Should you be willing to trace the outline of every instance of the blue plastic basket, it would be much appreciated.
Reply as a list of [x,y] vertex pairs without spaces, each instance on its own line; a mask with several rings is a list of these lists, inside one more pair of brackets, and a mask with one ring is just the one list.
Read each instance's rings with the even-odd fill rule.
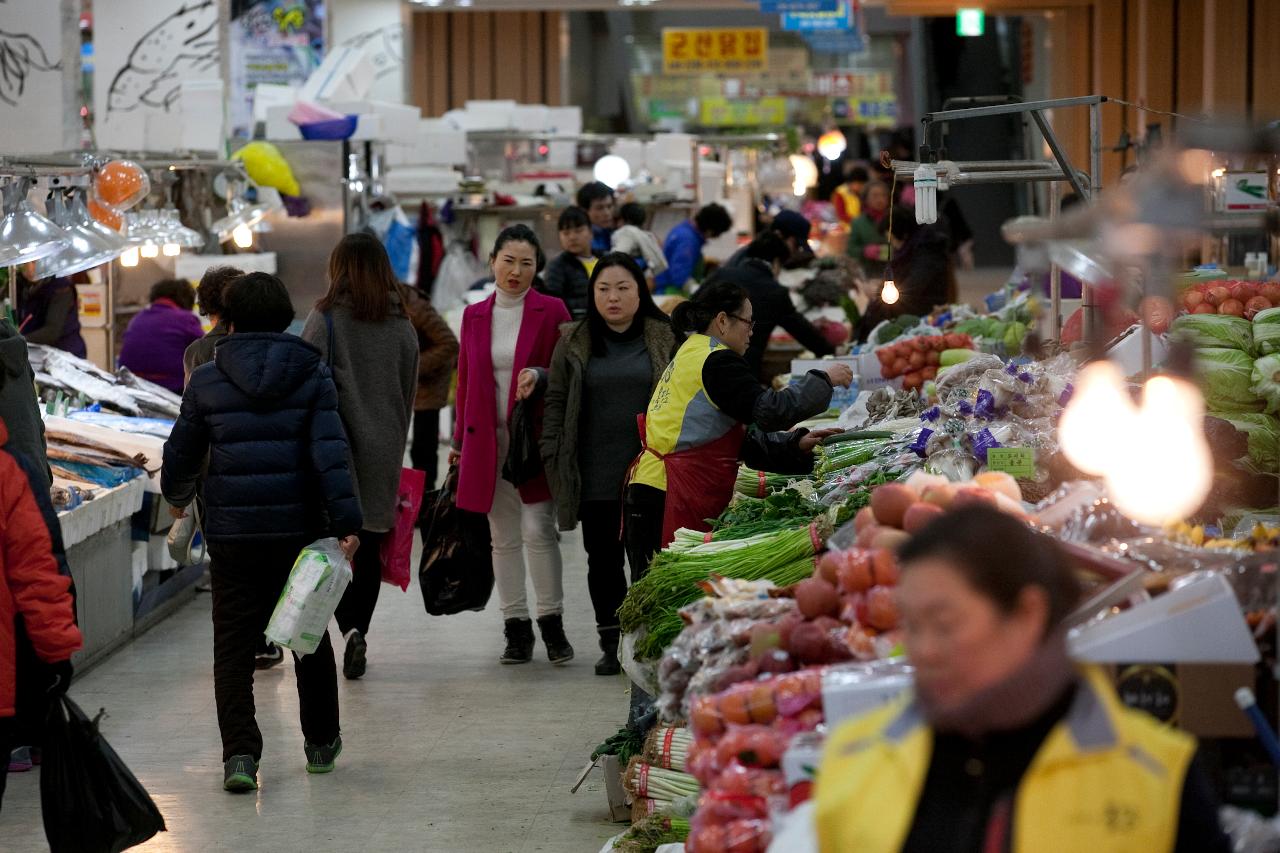
[[358,115],[349,115],[344,118],[300,125],[299,129],[304,139],[309,140],[342,140],[350,138],[355,132],[358,122]]

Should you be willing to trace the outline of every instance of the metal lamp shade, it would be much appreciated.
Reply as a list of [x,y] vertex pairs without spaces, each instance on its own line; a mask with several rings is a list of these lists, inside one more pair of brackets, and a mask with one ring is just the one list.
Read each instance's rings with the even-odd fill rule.
[[66,235],[67,245],[56,253],[37,260],[34,275],[39,279],[55,276],[66,276],[99,266],[119,256],[124,250],[123,241],[117,239],[113,241],[106,239],[83,223],[75,221],[75,217],[67,208],[65,199],[56,195],[51,201],[51,212],[54,222]]
[[251,204],[239,198],[230,201],[228,215],[212,223],[211,230],[223,241],[230,239],[234,230],[241,225],[251,227],[261,222],[272,209],[266,204]]
[[8,210],[0,224],[0,265],[16,265],[38,260],[57,253],[68,244],[66,233],[53,222],[37,213],[26,198],[26,192],[30,185],[28,181],[19,181],[6,187],[4,193]]
[[204,236],[197,231],[183,225],[179,218],[179,212],[174,208],[165,208],[159,212],[159,229],[164,235],[164,243],[172,243],[184,248],[202,248],[206,242]]

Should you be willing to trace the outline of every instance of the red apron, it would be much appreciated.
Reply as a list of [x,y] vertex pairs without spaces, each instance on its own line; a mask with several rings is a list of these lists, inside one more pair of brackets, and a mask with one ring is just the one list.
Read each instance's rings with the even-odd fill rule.
[[746,433],[745,425],[738,423],[721,437],[709,443],[664,455],[648,447],[644,414],[637,416],[642,446],[641,455],[648,453],[663,462],[667,480],[662,539],[663,549],[671,543],[678,529],[686,528],[705,532],[711,530],[707,520],[717,518],[729,504],[733,496],[741,449]]

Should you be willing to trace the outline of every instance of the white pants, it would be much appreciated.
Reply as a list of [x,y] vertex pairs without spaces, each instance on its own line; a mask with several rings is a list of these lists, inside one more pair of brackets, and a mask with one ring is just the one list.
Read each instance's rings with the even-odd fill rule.
[[529,619],[529,611],[526,590],[526,551],[528,555],[528,572],[532,577],[536,600],[536,612],[539,617],[563,613],[563,569],[557,534],[555,502],[549,501],[523,505],[516,487],[499,476],[496,485],[493,505],[488,515],[492,541],[492,561],[503,619]]

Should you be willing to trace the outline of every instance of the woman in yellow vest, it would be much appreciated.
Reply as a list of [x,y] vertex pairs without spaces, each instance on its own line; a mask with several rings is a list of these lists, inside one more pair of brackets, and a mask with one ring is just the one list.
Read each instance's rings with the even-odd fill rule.
[[900,604],[907,655],[915,669],[915,695],[839,727],[829,741],[816,784],[814,808],[820,853],[1226,853],[1229,849],[1206,778],[1193,761],[1195,739],[1122,704],[1099,669],[1074,664],[1068,656],[1063,623],[1081,594],[1067,559],[1053,541],[995,509],[972,507],[952,512],[920,532],[901,549]]
[[778,432],[827,410],[835,385],[849,386],[853,378],[849,366],[837,362],[825,371],[813,370],[783,391],[765,390],[744,358],[753,331],[753,308],[743,289],[735,283],[720,281],[706,285],[673,312],[672,321],[678,332],[692,332],[661,377],[641,422],[642,451],[631,469],[625,507],[625,540],[633,577],[640,578],[654,553],[671,542],[680,527],[707,530],[706,520],[720,515],[732,497],[739,459],[760,470],[800,474],[812,471],[814,446],[824,437],[839,430]]

